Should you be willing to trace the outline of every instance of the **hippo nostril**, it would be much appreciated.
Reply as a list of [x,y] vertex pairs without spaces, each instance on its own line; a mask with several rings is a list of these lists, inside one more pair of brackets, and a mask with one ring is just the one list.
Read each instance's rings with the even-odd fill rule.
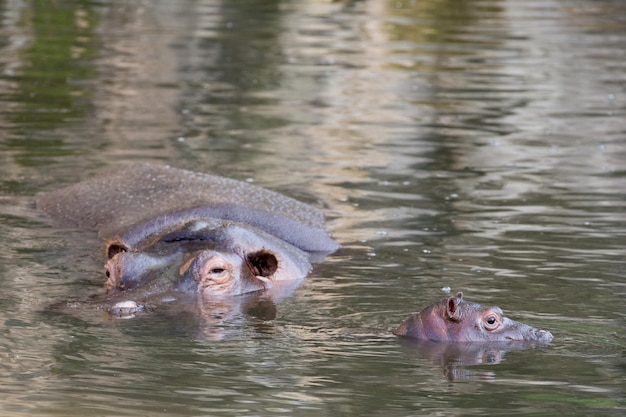
[[107,278],[110,278],[110,274],[111,275],[109,270],[108,267],[105,271],[105,274]]

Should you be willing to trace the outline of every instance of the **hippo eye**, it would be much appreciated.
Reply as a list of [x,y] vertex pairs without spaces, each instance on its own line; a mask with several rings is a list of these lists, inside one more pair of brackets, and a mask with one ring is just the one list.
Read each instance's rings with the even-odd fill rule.
[[494,314],[489,314],[484,321],[484,325],[487,330],[491,331],[497,329],[500,325],[500,321],[498,317]]
[[222,277],[223,275],[227,275],[226,272],[227,272],[225,268],[221,267],[214,267],[209,270],[209,274],[211,275],[213,279],[218,279]]
[[212,282],[217,283],[223,283],[229,280],[231,277],[229,270],[223,263],[218,261],[212,260],[207,266],[207,276]]

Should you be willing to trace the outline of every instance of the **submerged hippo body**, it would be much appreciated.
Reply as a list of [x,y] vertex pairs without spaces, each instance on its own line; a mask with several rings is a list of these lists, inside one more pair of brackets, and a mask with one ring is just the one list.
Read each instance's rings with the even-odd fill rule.
[[[44,195],[35,202],[39,208],[66,226],[97,230],[105,242],[107,288],[109,294],[145,292],[172,292],[196,293],[208,299],[243,294],[271,288],[276,282],[301,280],[307,275],[313,262],[336,250],[339,246],[325,231],[323,214],[313,207],[271,191],[240,181],[163,166],[139,164],[117,170]],[[126,299],[118,303],[121,308],[132,308],[133,302]]]
[[463,294],[459,292],[456,296],[441,300],[408,318],[394,331],[395,335],[420,340],[428,340],[438,342],[507,342],[514,341],[548,343],[552,341],[552,334],[548,331],[536,329],[528,325],[510,319],[504,316],[501,308],[484,306],[474,303],[468,303],[463,300]]

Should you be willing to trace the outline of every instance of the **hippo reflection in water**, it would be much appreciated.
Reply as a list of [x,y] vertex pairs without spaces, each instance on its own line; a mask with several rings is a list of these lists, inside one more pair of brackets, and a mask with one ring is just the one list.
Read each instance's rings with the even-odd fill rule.
[[271,191],[236,180],[163,166],[137,163],[44,195],[36,201],[39,208],[66,226],[98,230],[105,243],[107,290],[110,299],[119,301],[110,307],[112,314],[131,315],[142,307],[132,297],[160,293],[198,293],[206,301],[270,289],[276,284],[287,281],[296,283],[305,278],[311,268],[311,262],[320,261],[340,246],[325,232],[323,214],[316,208]]
[[420,340],[427,340],[437,342],[526,342],[549,343],[553,340],[552,334],[548,331],[536,329],[528,325],[506,318],[499,307],[483,306],[479,304],[464,302],[463,295],[460,291],[456,296],[441,300],[427,307],[418,313],[408,318],[394,331],[395,335]]

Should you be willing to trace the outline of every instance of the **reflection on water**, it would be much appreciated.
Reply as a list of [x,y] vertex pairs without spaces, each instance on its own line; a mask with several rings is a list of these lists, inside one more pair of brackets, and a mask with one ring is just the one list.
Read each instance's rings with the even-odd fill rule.
[[404,339],[400,342],[406,346],[408,355],[416,356],[416,352],[421,356],[429,359],[436,365],[440,366],[443,374],[449,381],[470,380],[480,379],[484,381],[488,380],[497,381],[496,370],[478,369],[471,368],[477,365],[496,365],[503,362],[506,353],[512,351],[532,349],[538,346],[532,343],[508,342],[446,343],[439,343],[433,342]]
[[[525,1],[374,0],[329,2],[189,1],[141,3],[117,0],[101,2],[0,2],[0,167],[0,247],[4,255],[0,264],[0,380],[3,415],[93,415],[278,415],[395,415],[522,414],[621,415],[626,407],[624,358],[625,156],[625,3],[617,0]],[[249,180],[326,209],[334,235],[344,248],[321,266],[291,295],[267,308],[236,308],[232,317],[212,328],[225,338],[198,337],[198,323],[190,314],[162,311],[128,320],[104,320],[95,312],[60,313],[45,306],[85,299],[102,285],[98,237],[54,229],[29,206],[35,193],[71,183],[106,166],[142,160]],[[443,369],[438,360],[455,356],[408,348],[387,331],[404,317],[440,298],[442,286],[462,291],[480,303],[501,305],[510,317],[552,331],[556,339],[550,348],[508,351],[498,364],[457,365]],[[485,357],[479,349],[469,357]]]

